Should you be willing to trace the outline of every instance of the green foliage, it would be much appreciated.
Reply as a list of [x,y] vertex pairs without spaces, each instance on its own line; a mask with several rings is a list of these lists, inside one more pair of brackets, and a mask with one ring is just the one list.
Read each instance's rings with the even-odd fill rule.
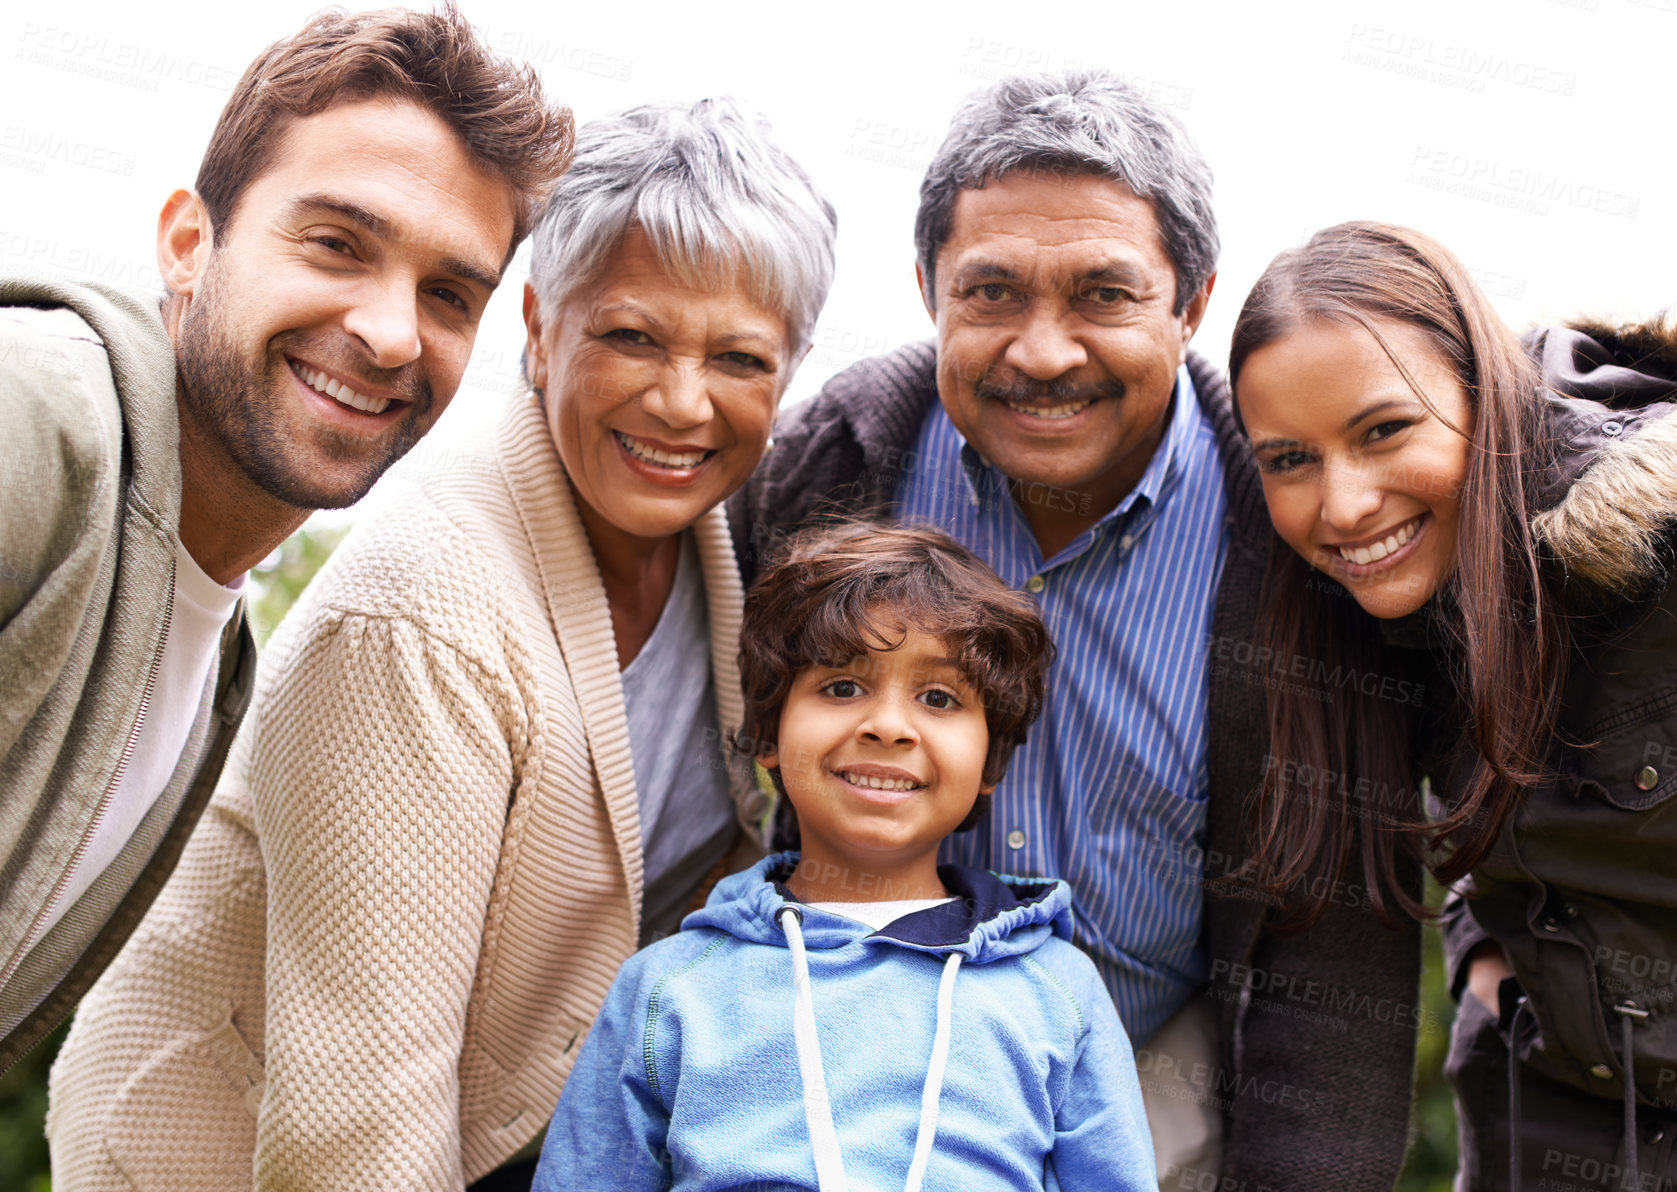
[[0,1187],[26,1192],[51,1192],[47,1144],[43,1133],[47,1102],[47,1074],[69,1027],[65,1022],[0,1079]]
[[264,645],[274,629],[351,527],[347,524],[318,525],[311,521],[303,526],[250,572],[252,587],[249,610],[253,631],[259,645]]
[[[1455,1008],[1447,990],[1440,932],[1434,924],[1423,926],[1422,1027],[1418,1036],[1412,1118],[1414,1133],[1395,1192],[1451,1192],[1457,1157],[1457,1139],[1452,1092],[1443,1070]],[[1428,878],[1427,904],[1440,906],[1444,893]]]
[[[0,1188],[15,1192],[50,1192],[49,1157],[44,1133],[48,1072],[68,1030],[68,1021],[52,1033],[0,1079]],[[255,636],[262,644],[351,527],[346,524],[318,526],[311,523],[298,530],[252,572],[249,611]]]

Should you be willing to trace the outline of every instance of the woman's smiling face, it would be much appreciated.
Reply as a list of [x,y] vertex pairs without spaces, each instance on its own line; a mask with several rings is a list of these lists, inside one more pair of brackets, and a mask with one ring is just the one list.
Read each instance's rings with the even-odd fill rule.
[[1364,610],[1377,618],[1401,617],[1423,606],[1454,571],[1459,506],[1471,452],[1472,404],[1455,371],[1422,330],[1399,320],[1369,320],[1425,397],[1420,397],[1369,330],[1355,323],[1308,321],[1250,353],[1239,374],[1235,399],[1256,454],[1270,516],[1280,537],[1313,566],[1343,583]]
[[597,517],[629,536],[656,538],[678,533],[743,485],[765,451],[776,408],[793,366],[784,315],[757,305],[739,282],[723,287],[690,286],[665,272],[644,232],[633,228],[591,284],[582,285],[547,316],[527,288],[525,303],[531,382],[544,391],[550,430],[587,522]]

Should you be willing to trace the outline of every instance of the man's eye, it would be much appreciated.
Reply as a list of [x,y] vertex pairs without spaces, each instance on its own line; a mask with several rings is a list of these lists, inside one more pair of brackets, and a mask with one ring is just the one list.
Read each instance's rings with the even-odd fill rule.
[[313,242],[336,254],[347,255],[353,255],[353,246],[346,240],[340,237],[325,235],[312,237]]
[[646,333],[637,329],[629,328],[615,328],[605,333],[604,338],[631,345],[642,346],[650,345],[652,341]]
[[830,681],[821,688],[823,692],[836,698],[843,699],[852,698],[861,693],[859,683],[851,679],[840,678]]
[[455,290],[446,286],[436,286],[430,288],[427,292],[434,296],[464,312],[469,312],[470,304],[465,297]]
[[1017,296],[1017,292],[1009,285],[997,282],[978,284],[970,293],[988,302],[1001,302],[1011,300]]

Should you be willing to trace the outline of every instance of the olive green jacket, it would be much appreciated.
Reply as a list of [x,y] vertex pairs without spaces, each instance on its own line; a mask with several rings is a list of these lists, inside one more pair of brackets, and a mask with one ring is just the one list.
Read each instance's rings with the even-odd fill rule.
[[0,606],[0,1071],[4,1071],[66,1015],[117,952],[169,874],[211,791],[253,687],[255,652],[242,607],[223,635],[220,673],[208,684],[188,744],[164,791],[115,861],[48,931],[42,930],[126,765],[147,707],[171,612],[181,487],[173,352],[154,298],[110,289],[0,276]]

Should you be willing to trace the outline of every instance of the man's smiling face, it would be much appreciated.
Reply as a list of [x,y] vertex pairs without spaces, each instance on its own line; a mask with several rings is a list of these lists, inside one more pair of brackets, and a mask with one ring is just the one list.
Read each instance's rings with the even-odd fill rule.
[[475,165],[458,136],[436,116],[412,102],[365,100],[340,104],[285,125],[272,164],[242,193],[226,226],[217,228],[193,278],[171,287],[183,298],[175,338],[183,415],[198,440],[215,445],[261,490],[296,508],[339,507],[353,503],[436,422],[458,387],[483,313],[511,244],[515,212],[511,186]]
[[945,411],[969,444],[1013,480],[1076,492],[1098,511],[1112,508],[1138,481],[1162,436],[1177,369],[1204,311],[1211,283],[1195,294],[1181,313],[1173,313],[1177,274],[1165,247],[1152,204],[1117,182],[1095,176],[1019,172],[958,193],[950,235],[936,257],[932,313],[938,328],[938,389]]

